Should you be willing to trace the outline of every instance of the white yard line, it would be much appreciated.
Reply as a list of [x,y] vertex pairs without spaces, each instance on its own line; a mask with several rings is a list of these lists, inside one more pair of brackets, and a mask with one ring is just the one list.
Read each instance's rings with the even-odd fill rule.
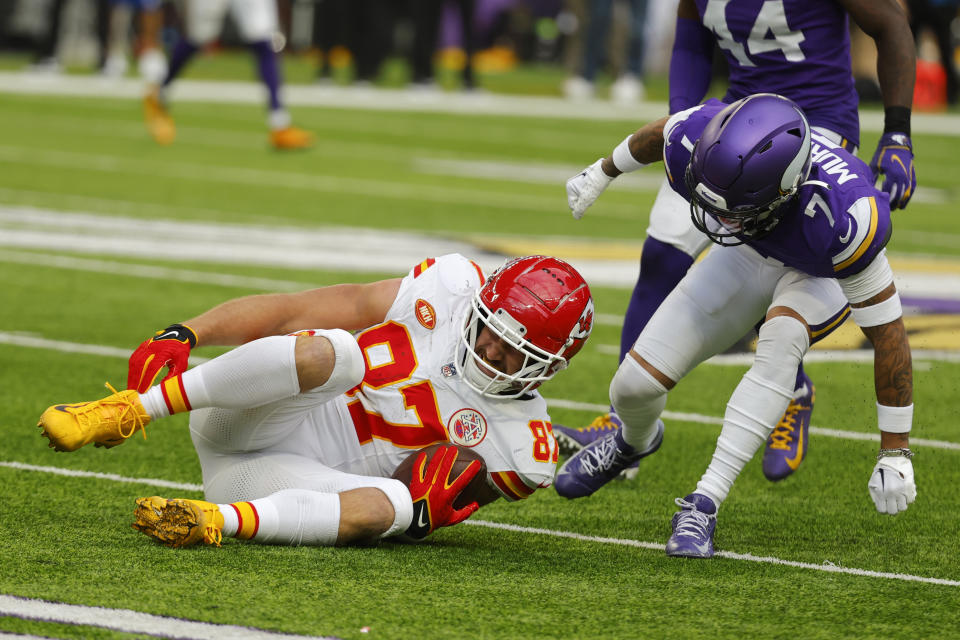
[[[901,580],[948,586],[960,586],[960,581],[895,573],[882,572],[838,566],[832,563],[816,564],[786,560],[768,556],[764,557],[727,551],[719,551],[716,556],[733,560],[770,564],[874,578]],[[474,519],[465,521],[467,525],[478,526],[529,534],[550,536],[604,544],[613,544],[650,550],[661,551],[665,548],[663,544],[636,540],[587,535],[574,532],[535,528],[483,520]],[[72,477],[86,477],[130,483],[159,486],[165,488],[181,488],[198,491],[203,489],[198,485],[183,484],[147,478],[129,478],[115,475],[25,464],[12,461],[0,461],[0,467],[6,467],[24,471],[36,471]],[[0,614],[5,613],[4,606],[6,596],[0,596]],[[74,622],[74,624],[91,624],[84,622]],[[182,636],[190,638],[206,636]],[[95,609],[84,606],[83,609]]]
[[[45,349],[68,353],[75,353],[128,359],[131,350],[108,346],[77,343],[47,339],[35,336],[0,331],[0,344],[24,347]],[[608,405],[575,401],[565,399],[544,397],[549,406],[553,407],[597,413],[605,413],[610,410]],[[879,435],[810,426],[810,433],[851,440],[879,440]],[[713,425],[722,425],[722,418],[693,413],[666,411],[662,414],[667,419]],[[960,443],[918,438],[911,438],[911,444],[951,450],[960,450]],[[209,359],[191,355],[189,365],[194,366]]]
[[[829,562],[818,564],[793,561],[766,556],[767,557],[724,551],[717,551],[715,556],[728,559],[793,567],[797,568],[875,578],[909,581],[956,587],[960,585],[960,581],[947,579],[917,576],[906,574],[883,572],[837,566]],[[550,536],[604,544],[610,544],[661,551],[665,551],[665,545],[661,544],[625,539],[585,535],[572,532],[529,527],[472,519],[463,522],[467,525],[478,526],[529,534]]]
[[[288,84],[285,88],[285,101],[292,106],[310,106],[383,111],[453,113],[486,116],[506,116],[604,121],[623,121],[637,125],[667,115],[668,105],[658,102],[644,102],[628,105],[618,105],[607,100],[571,101],[562,98],[503,95],[486,92],[425,92],[407,89],[388,89]],[[0,73],[0,93],[132,99],[141,99],[144,85],[136,79],[104,79],[97,76],[60,75],[52,76],[11,71]],[[194,102],[263,104],[263,86],[256,82],[201,81],[183,79],[172,85],[171,97],[174,102]],[[960,117],[954,114],[913,113],[911,125],[913,133],[924,133],[942,136],[960,136]],[[860,110],[860,119],[862,131],[880,132],[883,128],[883,112],[879,110]]]
[[[154,217],[146,219],[81,212],[64,212],[29,206],[0,205],[0,246],[13,251],[11,261],[23,261],[22,249],[91,253],[137,258],[271,266],[302,269],[321,268],[329,270],[402,274],[426,257],[455,252],[470,256],[488,272],[502,265],[505,254],[497,249],[483,250],[468,241],[420,233],[331,226],[305,228],[286,226],[197,222]],[[602,248],[596,256],[582,253],[583,246],[563,248],[559,244],[554,254],[575,266],[593,286],[631,288],[635,285],[638,265],[637,259],[603,259]],[[947,270],[936,271],[940,265],[934,261],[930,267],[898,270],[896,277],[897,288],[904,296],[960,298],[960,274]]]
[[242,626],[211,623],[154,615],[131,610],[69,604],[0,594],[0,615],[24,619],[109,629],[125,633],[134,633],[166,638],[178,638],[186,640],[219,640],[226,638],[241,640],[260,640],[333,638],[329,636],[306,636],[275,632]]

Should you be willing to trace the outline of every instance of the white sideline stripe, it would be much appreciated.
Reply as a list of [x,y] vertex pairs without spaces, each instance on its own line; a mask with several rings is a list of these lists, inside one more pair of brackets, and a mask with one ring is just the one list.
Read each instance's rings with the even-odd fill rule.
[[[879,442],[880,438],[879,433],[872,433],[854,432],[829,428],[818,427],[810,425],[809,432],[813,434],[851,440]],[[553,398],[545,398],[550,406],[559,408],[597,413],[607,413],[610,409],[609,405],[594,403],[589,403]],[[671,411],[667,410],[662,413],[662,417],[671,420],[711,425],[723,425],[723,418],[693,413]],[[924,446],[941,449],[952,450],[960,450],[960,443],[947,441],[910,437],[911,446]]]
[[141,264],[74,257],[59,255],[16,251],[0,249],[0,262],[24,264],[103,273],[144,278],[194,283],[200,282],[223,286],[254,289],[266,291],[297,291],[315,287],[317,283],[311,283],[209,272]]
[[[501,115],[531,118],[553,118],[625,121],[634,124],[653,120],[668,113],[668,104],[660,102],[644,101],[627,105],[596,99],[583,102],[567,100],[561,97],[519,96],[481,92],[471,93],[439,91],[427,93],[413,89],[388,89],[289,84],[285,85],[285,102],[292,106],[328,107],[350,109],[474,114],[485,116]],[[102,98],[143,99],[143,82],[132,78],[106,80],[97,76],[31,74],[20,71],[0,71],[0,92],[15,94],[75,96]],[[258,82],[208,81],[181,79],[172,86],[172,99],[177,102],[242,103],[263,104],[263,86]],[[945,136],[960,136],[960,117],[950,113],[912,113],[911,132]],[[859,113],[861,131],[883,131],[884,117],[883,111],[863,109]]]
[[[839,362],[872,364],[874,360],[874,354],[873,350],[855,349],[844,349],[830,350],[815,347],[804,355],[803,361],[807,363],[814,362]],[[929,361],[960,362],[960,351],[919,349],[910,349],[914,363],[914,370],[929,370],[929,365],[925,364],[921,365],[919,361]],[[748,366],[753,364],[755,353],[731,353],[712,356],[704,363],[717,366]],[[599,344],[593,347],[599,353],[606,355],[619,355],[620,349],[619,345]]]
[[19,470],[49,473],[64,476],[100,479],[126,483],[141,484],[188,491],[202,491],[202,485],[187,483],[182,483],[160,479],[150,478],[132,478],[121,476],[117,474],[87,471],[29,464],[15,461],[0,461],[0,466]]
[[[841,567],[831,564],[820,565],[725,551],[718,551],[716,556],[753,562],[765,563],[868,577],[893,579],[951,586],[960,586],[960,581]],[[666,549],[663,544],[627,539],[593,536],[571,532],[529,527],[483,520],[464,520],[464,524],[524,533],[544,535],[607,544],[613,544],[660,551]],[[105,474],[31,465],[9,461],[0,461],[0,466],[9,467],[21,470],[39,471],[61,475],[83,477],[91,477],[140,484],[154,484],[165,487],[175,484],[167,481],[144,478],[127,478],[110,474]],[[199,491],[203,489],[198,485],[179,485],[181,487]],[[2,606],[4,596],[0,596],[0,614],[4,613]]]
[[[819,564],[785,560],[773,557],[723,551],[719,551],[714,554],[718,557],[828,572],[875,578],[890,579],[948,586],[960,586],[960,581],[947,579],[918,576],[907,574],[893,573],[843,567],[827,562]],[[516,532],[565,538],[588,542],[593,542],[664,551],[666,546],[662,544],[625,539],[586,535],[571,532],[529,527],[474,519],[463,521],[463,524],[504,530]]]
[[219,640],[223,638],[231,638],[236,640],[331,638],[331,636],[306,636],[267,631],[250,627],[202,622],[149,614],[131,610],[77,605],[0,594],[0,615],[11,616],[23,619],[97,627],[128,633],[137,633],[160,637],[190,640]]
[[[84,344],[53,340],[12,333],[0,332],[0,343],[31,348],[40,348],[72,353],[79,353],[109,357],[128,358],[131,350],[108,346]],[[609,409],[608,405],[581,402],[564,399],[544,397],[548,404],[554,407],[598,413],[606,413]],[[879,434],[867,434],[810,426],[810,433],[853,440],[879,440]],[[662,415],[668,419],[697,423],[718,425],[722,423],[722,418],[682,412],[664,411]],[[916,438],[911,438],[912,444],[952,450],[960,450],[960,444],[951,442]],[[209,358],[190,356],[189,363],[193,366],[206,362]]]
[[[12,333],[0,332],[0,344],[4,344],[32,348],[39,348],[71,353],[80,353],[90,355],[128,359],[131,353],[131,349],[126,349],[101,345],[84,344],[40,338],[32,336]],[[194,366],[210,359],[192,355],[189,359],[189,364]]]

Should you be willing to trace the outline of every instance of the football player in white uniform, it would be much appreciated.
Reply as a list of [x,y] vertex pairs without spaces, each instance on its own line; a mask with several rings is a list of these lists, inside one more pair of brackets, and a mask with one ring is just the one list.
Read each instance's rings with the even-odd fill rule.
[[226,13],[230,12],[241,36],[256,58],[259,74],[267,90],[269,103],[268,125],[270,130],[269,141],[277,150],[294,150],[311,147],[313,138],[311,134],[292,125],[290,115],[281,103],[281,73],[274,47],[274,40],[278,32],[276,0],[185,0],[183,17],[185,25],[184,33],[173,49],[165,76],[159,84],[149,83],[144,102],[144,113],[148,130],[158,144],[171,144],[175,137],[175,125],[169,113],[167,89],[194,55],[217,37],[221,30]]
[[[546,406],[536,388],[564,367],[582,347],[592,329],[593,303],[587,283],[571,266],[555,258],[535,256],[513,259],[487,279],[476,264],[455,253],[419,263],[405,277],[361,285],[345,284],[291,294],[256,295],[228,301],[182,324],[174,324],[140,345],[130,359],[129,388],[98,401],[49,407],[38,423],[53,448],[69,452],[85,445],[116,446],[156,419],[190,410],[190,431],[201,465],[206,500],[139,498],[135,527],[170,546],[220,542],[223,535],[287,545],[328,545],[360,542],[400,534],[421,538],[437,527],[455,524],[492,499],[521,500],[552,483],[558,452]],[[416,451],[437,443],[466,446],[483,458],[487,471],[487,485],[470,505],[457,509],[452,504],[482,465],[473,462],[455,478],[448,478],[458,449],[443,446],[429,459],[422,453],[409,488],[391,476],[402,461]],[[186,365],[190,349],[198,344],[242,346],[187,371]],[[150,386],[165,365],[170,371],[161,384]]]

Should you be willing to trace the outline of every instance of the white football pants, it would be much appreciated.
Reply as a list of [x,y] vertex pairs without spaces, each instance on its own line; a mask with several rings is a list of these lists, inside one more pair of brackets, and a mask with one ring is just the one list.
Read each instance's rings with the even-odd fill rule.
[[185,0],[185,17],[187,37],[191,43],[201,46],[211,42],[220,34],[225,16],[229,10],[243,40],[248,43],[271,40],[278,28],[276,0]]

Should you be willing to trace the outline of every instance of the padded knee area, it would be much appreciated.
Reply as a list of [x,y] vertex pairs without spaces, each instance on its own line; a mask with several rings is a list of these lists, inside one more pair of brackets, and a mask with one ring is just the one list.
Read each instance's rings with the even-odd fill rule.
[[667,389],[632,357],[628,355],[621,363],[610,385],[610,400],[623,425],[622,436],[627,443],[639,450],[646,450],[656,436],[658,419],[665,406]]
[[796,378],[796,371],[810,345],[809,331],[806,325],[798,319],[788,316],[777,316],[763,323],[759,331],[754,363],[750,373],[755,373],[759,379],[769,381],[779,387],[793,389]]
[[362,351],[353,335],[341,329],[315,331],[315,335],[324,337],[331,343],[335,354],[335,364],[328,380],[321,387],[326,391],[330,391],[337,394],[346,392],[360,383],[365,375],[365,363]]
[[408,529],[413,520],[413,508],[411,496],[406,486],[398,480],[387,478],[370,478],[375,481],[369,485],[382,491],[390,501],[395,511],[395,518],[389,529],[381,535],[381,539],[402,533]]

